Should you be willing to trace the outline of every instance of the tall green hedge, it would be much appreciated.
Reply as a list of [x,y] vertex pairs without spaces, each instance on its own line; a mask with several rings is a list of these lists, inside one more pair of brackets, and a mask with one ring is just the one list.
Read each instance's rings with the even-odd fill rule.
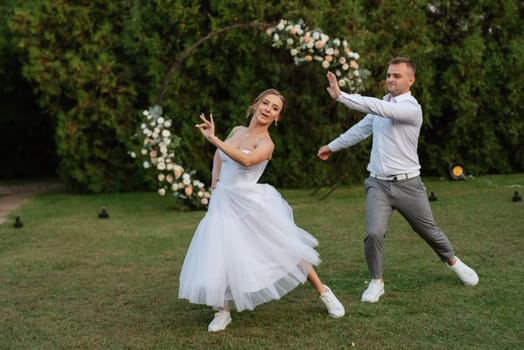
[[0,5],[0,54],[0,75],[1,79],[0,90],[1,111],[0,116],[0,138],[1,142],[0,151],[0,178],[33,178],[52,177],[56,176],[57,159],[55,150],[54,133],[55,127],[49,117],[41,112],[37,103],[37,97],[33,92],[31,82],[23,78],[21,74],[22,64],[20,56],[24,51],[17,47],[16,42],[7,25],[9,16],[17,0],[5,0]]
[[[348,39],[353,50],[361,53],[360,65],[372,72],[363,93],[379,97],[384,93],[385,65],[390,58],[400,55],[413,57],[419,67],[413,93],[423,105],[425,120],[419,148],[424,174],[445,175],[449,162],[462,161],[473,174],[524,171],[522,100],[523,62],[522,3],[517,0],[387,2],[358,0],[338,1],[263,1],[231,0],[186,1],[182,0],[91,1],[39,0],[22,4],[12,3],[8,18],[10,37],[17,47],[23,75],[32,86],[42,113],[54,125],[60,177],[77,190],[91,192],[129,190],[145,185],[145,172],[127,154],[137,141],[132,138],[141,121],[141,111],[156,103],[166,72],[187,48],[211,32],[236,24],[253,22],[276,23],[282,18],[293,20],[303,19],[311,28],[319,28],[331,36]],[[272,47],[264,31],[253,26],[223,32],[198,46],[177,68],[162,96],[162,105],[167,115],[174,119],[173,131],[183,139],[176,155],[182,164],[197,171],[201,180],[208,181],[213,149],[193,128],[199,114],[213,112],[219,135],[225,136],[234,125],[245,123],[245,110],[259,92],[270,87],[278,88],[288,99],[288,108],[282,122],[271,130],[277,148],[264,179],[282,187],[313,187],[345,178],[346,182],[359,180],[364,176],[369,153],[369,140],[337,155],[325,164],[314,157],[318,147],[336,137],[363,116],[331,101],[325,91],[325,71],[316,64],[295,66],[288,52]]]

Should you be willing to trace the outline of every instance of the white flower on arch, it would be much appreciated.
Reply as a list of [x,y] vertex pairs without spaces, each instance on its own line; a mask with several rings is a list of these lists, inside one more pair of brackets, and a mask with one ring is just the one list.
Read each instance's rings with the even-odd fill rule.
[[342,40],[338,38],[331,39],[330,36],[317,29],[310,31],[302,19],[295,23],[282,19],[277,25],[266,30],[266,33],[272,38],[272,46],[278,48],[283,47],[287,49],[297,65],[306,62],[318,61],[324,69],[341,69],[349,72],[338,80],[339,86],[347,88],[351,92],[356,92],[363,88],[363,82],[361,78],[370,74],[367,70],[360,69],[357,62],[360,57],[358,53],[350,50],[347,40]]

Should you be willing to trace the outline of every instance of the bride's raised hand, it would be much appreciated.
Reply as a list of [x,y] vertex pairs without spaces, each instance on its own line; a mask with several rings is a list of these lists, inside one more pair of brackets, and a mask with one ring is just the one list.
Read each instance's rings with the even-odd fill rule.
[[212,114],[210,114],[210,118],[209,120],[205,117],[204,113],[201,113],[200,118],[202,121],[202,123],[194,125],[197,127],[204,137],[210,141],[215,135],[215,129],[214,120]]

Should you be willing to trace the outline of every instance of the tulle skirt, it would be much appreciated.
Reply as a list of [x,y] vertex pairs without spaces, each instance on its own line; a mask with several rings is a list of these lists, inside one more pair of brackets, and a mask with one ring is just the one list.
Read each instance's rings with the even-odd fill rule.
[[280,298],[306,280],[311,266],[320,264],[319,256],[315,248],[318,243],[313,236],[295,224],[291,207],[270,184],[257,184],[230,187],[220,184],[213,193],[207,212],[197,227],[185,257],[180,277],[179,298],[186,299],[191,303],[208,305],[215,308],[227,306],[238,311],[254,309],[257,305]]

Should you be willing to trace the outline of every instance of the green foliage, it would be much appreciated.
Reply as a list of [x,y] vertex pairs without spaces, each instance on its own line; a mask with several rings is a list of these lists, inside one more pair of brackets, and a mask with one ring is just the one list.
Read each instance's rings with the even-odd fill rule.
[[471,172],[476,174],[489,173],[506,173],[522,169],[523,161],[523,144],[522,97],[515,97],[514,91],[523,74],[523,55],[520,47],[520,56],[514,56],[519,52],[511,52],[509,48],[516,43],[522,44],[522,20],[519,16],[518,2],[514,1],[497,2],[493,1],[471,1],[457,2],[441,2],[428,14],[429,22],[438,30],[432,31],[433,42],[437,43],[439,50],[431,57],[434,64],[435,78],[434,86],[430,87],[433,98],[429,103],[432,107],[431,123],[428,128],[423,151],[429,169],[444,169],[447,164],[454,161],[460,161],[466,164]]
[[83,191],[97,192],[111,190],[123,190],[136,181],[133,176],[133,164],[126,159],[129,135],[136,125],[133,116],[136,112],[133,106],[136,92],[132,83],[133,71],[124,63],[119,51],[119,40],[120,24],[123,20],[120,9],[115,3],[95,0],[84,6],[72,4],[64,0],[47,1],[33,8],[17,9],[13,17],[12,28],[20,37],[19,46],[27,50],[27,62],[23,70],[24,76],[33,82],[42,109],[55,119],[57,151],[60,158],[59,172],[64,180],[73,188]]
[[53,123],[41,113],[36,102],[36,97],[32,92],[32,86],[27,80],[23,79],[21,72],[22,66],[19,58],[22,52],[16,45],[15,41],[9,30],[8,23],[13,14],[13,8],[18,1],[3,1],[0,5],[0,50],[0,75],[2,83],[0,87],[0,99],[2,103],[2,111],[0,115],[0,138],[2,142],[0,149],[0,178],[23,178],[50,177],[54,176],[57,163],[53,133]]
[[[126,190],[145,185],[143,170],[126,153],[136,141],[131,138],[140,123],[141,112],[160,101],[166,114],[174,120],[173,132],[183,140],[177,154],[182,165],[195,169],[199,178],[208,183],[214,149],[193,129],[199,114],[212,112],[217,118],[217,134],[224,138],[235,124],[246,124],[245,110],[259,92],[270,87],[278,88],[288,99],[288,107],[283,120],[271,132],[277,147],[264,179],[282,187],[312,187],[344,178],[347,183],[364,177],[370,142],[362,143],[324,163],[315,158],[318,147],[334,138],[363,117],[331,101],[325,92],[325,70],[314,64],[295,66],[288,52],[273,48],[263,29],[249,26],[223,32],[195,46],[186,58],[180,56],[208,34],[237,24],[255,22],[275,24],[281,19],[299,20],[334,37],[348,39],[352,49],[361,55],[360,65],[371,72],[364,94],[380,97],[385,93],[384,76],[387,60],[402,55],[414,58],[418,68],[413,94],[422,104],[425,118],[419,151],[424,173],[443,175],[451,161],[461,161],[474,174],[524,171],[523,101],[520,91],[524,71],[522,3],[516,0],[450,1],[417,0],[401,2],[351,0],[347,1],[251,1],[245,0],[219,1],[159,0],[74,2],[65,0],[9,2],[9,32],[4,24],[0,50],[9,54],[4,60],[18,63],[27,81],[9,80],[11,86],[31,86],[42,112],[40,119],[47,129],[54,129],[61,177],[75,189],[92,192]],[[1,126],[13,120],[12,114],[0,119]],[[171,77],[167,72],[174,67]]]

